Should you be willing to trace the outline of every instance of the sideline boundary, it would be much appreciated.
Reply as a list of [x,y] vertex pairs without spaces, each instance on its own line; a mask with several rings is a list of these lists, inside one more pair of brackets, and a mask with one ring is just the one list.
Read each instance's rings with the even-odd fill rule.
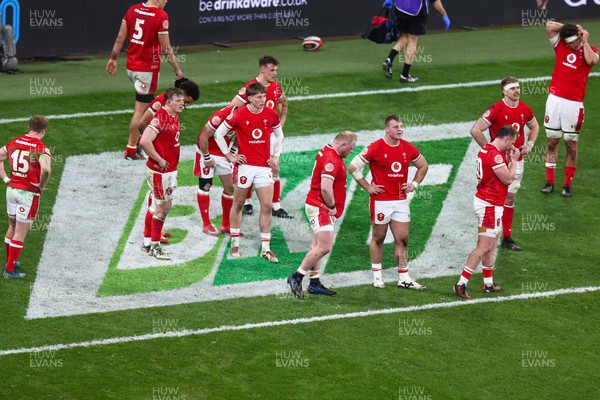
[[528,293],[463,301],[463,300],[441,303],[432,303],[421,305],[354,312],[342,314],[338,314],[274,321],[269,321],[239,325],[226,325],[210,328],[172,332],[157,333],[95,340],[35,347],[0,350],[0,357],[8,355],[63,350],[78,348],[86,348],[166,338],[176,338],[231,331],[239,331],[259,328],[302,324],[307,323],[391,314],[434,309],[452,308],[467,305],[472,305],[538,298],[548,298],[559,295],[600,291],[600,286],[590,286],[588,287],[568,288],[551,291]]
[[[438,85],[430,85],[366,91],[299,96],[291,97],[287,100],[292,101],[314,100],[330,98],[349,97],[384,94],[393,94],[407,92],[415,92],[445,89],[464,88],[486,86],[499,84],[499,80],[478,81]],[[123,114],[133,113],[133,109],[124,109],[126,110],[103,111],[82,113],[51,115],[46,116],[51,120],[56,119],[69,119]],[[207,103],[192,105],[186,109],[213,108],[218,108],[226,106],[230,102],[220,102],[216,103]],[[550,80],[552,76],[543,76],[518,79],[522,83]],[[28,121],[30,117],[0,119],[0,124],[4,124],[18,122],[24,122]],[[588,75],[593,78],[600,76],[600,72],[593,72]]]

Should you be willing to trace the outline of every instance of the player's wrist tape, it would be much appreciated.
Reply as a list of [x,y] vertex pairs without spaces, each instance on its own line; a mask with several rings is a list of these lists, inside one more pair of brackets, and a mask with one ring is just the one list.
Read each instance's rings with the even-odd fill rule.
[[110,57],[111,60],[116,60],[118,56],[118,53],[114,51],[112,51]]
[[233,155],[237,154],[238,149],[236,147],[232,147],[230,150],[230,153]]
[[336,205],[334,204],[327,207],[332,210],[336,208]]
[[415,189],[415,190],[419,187],[419,183],[415,181],[413,181],[412,184]]
[[7,176],[3,178],[4,183],[7,184],[9,182],[10,182],[11,179]]
[[210,153],[206,154],[202,154],[205,161],[210,161],[211,157]]
[[531,147],[529,148],[533,148],[534,146],[534,144],[535,142],[531,140],[530,140],[526,143]]

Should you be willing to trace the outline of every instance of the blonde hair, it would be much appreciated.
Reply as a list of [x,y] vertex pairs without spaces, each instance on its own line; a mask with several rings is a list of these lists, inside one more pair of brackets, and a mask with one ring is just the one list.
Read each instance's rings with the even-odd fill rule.
[[350,142],[357,141],[357,134],[351,131],[343,131],[339,133],[338,133],[334,139],[334,142],[338,143],[342,143],[342,142],[346,143]]

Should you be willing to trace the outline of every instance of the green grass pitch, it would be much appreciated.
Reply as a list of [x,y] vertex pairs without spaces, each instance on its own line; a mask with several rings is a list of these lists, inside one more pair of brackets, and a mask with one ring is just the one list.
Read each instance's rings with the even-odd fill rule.
[[[534,399],[589,399],[597,397],[597,321],[600,293],[595,292],[352,318],[78,348],[0,356],[1,399]],[[55,154],[51,182],[42,199],[39,217],[28,237],[20,260],[29,276],[23,281],[0,281],[0,351],[128,336],[258,323],[456,301],[450,290],[462,266],[457,264],[455,276],[426,279],[427,292],[401,292],[391,285],[380,291],[369,285],[340,288],[337,297],[297,301],[287,296],[274,295],[41,319],[24,319],[64,167],[68,156],[124,150],[130,114],[126,114],[51,120],[46,141]],[[580,156],[572,199],[562,199],[558,193],[545,197],[538,192],[544,181],[544,131],[527,161],[525,177],[517,198],[513,236],[526,249],[521,254],[499,250],[495,278],[505,289],[501,296],[576,287],[599,286],[600,224],[597,201],[600,196],[600,138],[600,79],[589,78],[585,122],[580,142]],[[230,101],[242,83],[256,75],[258,57],[268,53],[280,59],[279,77],[289,97],[399,88],[397,63],[393,82],[383,78],[380,65],[390,48],[361,40],[326,40],[318,52],[302,52],[299,43],[184,53],[183,72],[202,86],[201,104]],[[285,136],[381,129],[386,114],[395,113],[422,124],[475,121],[487,107],[501,98],[499,85],[482,86],[290,102]],[[505,28],[426,35],[420,43],[422,57],[411,72],[421,78],[420,86],[503,79],[507,74],[522,78],[550,76],[555,57],[542,28]],[[0,119],[129,109],[134,104],[124,69],[125,57],[120,57],[118,77],[111,77],[104,71],[105,59],[91,58],[86,60],[22,65],[23,75],[0,75],[4,95],[0,103]],[[160,272],[126,280],[114,270],[97,294],[103,296],[129,293],[132,282],[145,290],[164,289],[168,278]],[[333,271],[369,267],[367,247],[350,239],[337,242],[338,255],[332,255]],[[182,145],[193,145],[198,131],[216,107],[187,109],[182,115]],[[523,97],[542,124],[547,82],[522,84]],[[423,226],[413,226],[410,247],[417,253],[433,219],[427,206],[413,209],[413,213],[422,215]],[[0,123],[0,144],[26,132],[26,122]],[[207,271],[184,265],[180,269],[185,285],[202,278]],[[423,148],[436,163],[451,157],[428,142]],[[600,45],[600,22],[588,22],[592,45]],[[164,65],[160,88],[166,88],[172,77],[169,65]],[[561,183],[565,149],[561,144],[557,181]],[[95,182],[81,182],[81,190],[95,191]],[[366,217],[351,221],[358,229],[368,223]],[[475,292],[481,277],[476,274],[470,289]],[[391,263],[391,248],[386,248],[386,259]],[[459,139],[452,146],[464,146],[466,141]],[[96,248],[99,254],[116,250]],[[442,186],[436,196],[446,196]],[[64,252],[75,244],[64,243]],[[297,264],[284,264],[291,271]],[[84,266],[86,259],[73,261]]]

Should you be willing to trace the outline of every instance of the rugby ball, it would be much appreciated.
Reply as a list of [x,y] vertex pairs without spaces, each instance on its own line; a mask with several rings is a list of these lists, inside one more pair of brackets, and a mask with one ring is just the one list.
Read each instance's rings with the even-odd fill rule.
[[321,38],[317,36],[309,36],[305,38],[304,37],[302,44],[303,49],[307,51],[315,51],[321,48],[323,44],[323,42]]

